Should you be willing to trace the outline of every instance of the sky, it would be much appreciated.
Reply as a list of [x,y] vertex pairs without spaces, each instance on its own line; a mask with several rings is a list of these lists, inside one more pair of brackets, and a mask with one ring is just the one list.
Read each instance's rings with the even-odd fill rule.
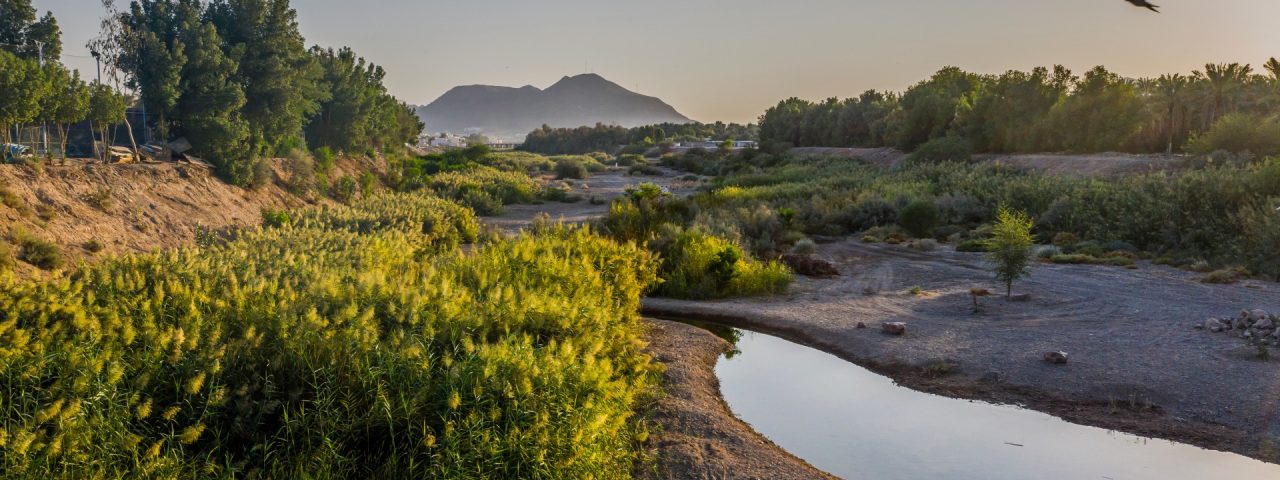
[[[1060,63],[1080,72],[1101,64],[1122,75],[1134,78],[1172,72],[1188,73],[1210,61],[1259,64],[1280,53],[1280,0],[1151,0],[1162,7],[1159,15],[1118,0],[456,0],[294,0],[302,32],[309,44],[350,47],[387,70],[390,92],[411,104],[427,104],[456,85],[481,84],[546,87],[567,75],[594,72],[630,89],[665,100],[687,116],[702,121],[750,122],[781,99],[795,96],[810,99],[854,96],[868,89],[901,91],[948,64],[984,74]],[[95,65],[83,45],[98,34],[99,0],[33,0],[39,11],[52,10],[63,28],[64,62],[92,79]]]

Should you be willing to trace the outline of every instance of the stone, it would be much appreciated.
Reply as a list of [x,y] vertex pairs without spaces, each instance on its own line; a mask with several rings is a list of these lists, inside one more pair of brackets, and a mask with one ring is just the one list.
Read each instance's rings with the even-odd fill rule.
[[1065,352],[1058,351],[1056,352],[1048,352],[1044,354],[1044,361],[1048,363],[1055,364],[1068,364],[1068,354]]
[[886,334],[895,335],[904,335],[906,332],[907,324],[902,322],[888,322],[883,324],[882,325],[882,332]]
[[1272,318],[1270,314],[1264,310],[1259,309],[1255,309],[1247,313],[1250,321],[1249,323],[1255,323]]
[[1225,329],[1225,325],[1219,319],[1215,318],[1211,318],[1205,321],[1204,328],[1215,333],[1221,332]]
[[863,322],[857,322],[856,327],[858,329],[866,329],[867,327],[867,325]]
[[820,278],[828,278],[841,275],[834,264],[828,261],[811,255],[785,254],[780,257],[780,261],[796,273],[801,275]]
[[1232,325],[1233,328],[1243,330],[1248,328],[1249,324],[1248,319],[1244,318],[1237,318]]
[[1253,324],[1254,329],[1269,330],[1275,329],[1275,323],[1273,319],[1269,316],[1265,317],[1262,317]]

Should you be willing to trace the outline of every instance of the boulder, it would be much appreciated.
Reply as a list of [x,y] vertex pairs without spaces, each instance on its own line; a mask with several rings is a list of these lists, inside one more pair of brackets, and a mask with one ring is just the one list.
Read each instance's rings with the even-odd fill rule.
[[826,260],[809,255],[787,254],[781,256],[779,260],[796,273],[801,275],[813,277],[824,278],[834,277],[840,275],[838,270],[833,263]]
[[1264,320],[1268,320],[1272,318],[1270,314],[1263,310],[1259,309],[1255,309],[1248,312],[1247,315],[1250,325]]
[[1272,330],[1276,328],[1275,321],[1269,316],[1265,317],[1262,317],[1253,324],[1253,328],[1263,330]]
[[888,322],[883,324],[882,325],[882,332],[886,334],[895,335],[904,335],[906,332],[907,324],[902,322]]
[[1205,321],[1204,328],[1210,331],[1215,333],[1222,332],[1225,328],[1223,322],[1216,318],[1211,318]]
[[1055,352],[1048,352],[1044,354],[1044,361],[1051,364],[1068,364],[1068,354],[1065,352],[1057,351]]
[[856,327],[858,329],[866,329],[867,327],[867,325],[863,322],[857,322]]
[[1247,318],[1238,318],[1233,321],[1232,328],[1237,329],[1243,330],[1249,328],[1249,323]]

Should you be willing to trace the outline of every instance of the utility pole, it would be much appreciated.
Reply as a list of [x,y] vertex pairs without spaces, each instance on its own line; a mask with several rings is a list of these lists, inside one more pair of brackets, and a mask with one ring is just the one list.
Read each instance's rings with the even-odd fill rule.
[[[41,130],[41,135],[43,150],[45,155],[49,155],[48,146],[47,126],[42,119]],[[38,51],[38,63],[42,71],[44,67],[43,42],[39,41],[35,41]]]

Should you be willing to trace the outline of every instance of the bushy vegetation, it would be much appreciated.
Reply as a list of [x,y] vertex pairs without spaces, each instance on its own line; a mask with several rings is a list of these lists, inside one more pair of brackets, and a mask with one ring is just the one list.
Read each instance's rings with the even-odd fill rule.
[[[713,232],[740,231],[742,243],[757,252],[778,248],[778,240],[802,234],[845,235],[899,223],[905,206],[923,201],[935,204],[939,215],[938,233],[946,233],[965,250],[984,251],[981,241],[990,237],[989,226],[1001,204],[1024,211],[1034,220],[1035,233],[1042,244],[1057,239],[1074,252],[1101,257],[1114,249],[1136,249],[1175,257],[1204,259],[1221,266],[1244,265],[1255,273],[1276,278],[1280,273],[1270,252],[1276,251],[1280,221],[1275,208],[1280,205],[1280,158],[1243,165],[1222,165],[1180,172],[1131,175],[1112,179],[1046,176],[993,165],[954,163],[908,165],[889,170],[851,159],[791,156],[780,161],[772,156],[730,157],[721,168],[730,173],[718,179],[713,189],[690,200],[700,216],[715,218]],[[1090,247],[1081,241],[1092,241],[1097,251]]]
[[1189,76],[1178,73],[1137,80],[1125,79],[1099,66],[1079,77],[1061,66],[983,76],[949,66],[899,94],[871,91],[847,100],[830,99],[817,103],[795,98],[785,100],[767,111],[760,121],[760,143],[775,150],[796,146],[865,147],[893,146],[932,160],[963,160],[969,152],[1117,151],[1170,153],[1184,148],[1193,139],[1191,151],[1208,152],[1219,149],[1263,155],[1276,155],[1274,140],[1280,93],[1280,62],[1269,60],[1263,74],[1256,74],[1251,66],[1238,64],[1209,64]]
[[644,184],[612,203],[609,214],[600,222],[602,230],[620,241],[646,245],[662,259],[659,274],[661,281],[653,291],[658,295],[681,298],[705,299],[783,293],[792,280],[791,272],[779,262],[754,260],[736,241],[707,229],[707,223],[697,218],[694,205],[651,184]]
[[625,154],[642,154],[655,147],[662,149],[668,147],[675,141],[702,141],[709,138],[715,141],[733,140],[757,140],[759,131],[755,125],[726,124],[721,122],[706,124],[696,123],[678,124],[669,123],[629,128],[613,125],[598,124],[593,127],[585,126],[574,128],[552,128],[545,125],[527,135],[521,150],[548,155],[583,154],[594,152],[619,152]]
[[994,265],[995,277],[1006,286],[1006,295],[1011,296],[1014,282],[1029,274],[1030,263],[1032,256],[1032,249],[1035,243],[1032,235],[1033,221],[1024,213],[1001,207],[998,211],[991,238],[987,242],[988,257]]
[[240,477],[299,478],[629,478],[646,431],[632,413],[639,398],[651,390],[653,366],[641,350],[638,298],[656,278],[648,252],[599,237],[587,230],[553,226],[511,240],[494,240],[463,256],[450,245],[474,237],[475,218],[467,210],[424,194],[388,194],[345,206],[295,213],[298,220],[281,227],[240,232],[230,240],[206,247],[112,259],[57,280],[38,283],[0,276],[0,311],[4,312],[0,369],[5,407],[0,417],[0,467],[8,478]]

